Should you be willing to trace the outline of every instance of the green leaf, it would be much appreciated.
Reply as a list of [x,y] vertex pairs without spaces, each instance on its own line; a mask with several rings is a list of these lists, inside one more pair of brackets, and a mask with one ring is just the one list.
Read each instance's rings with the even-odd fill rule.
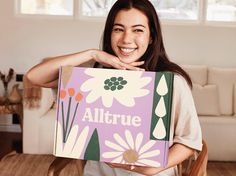
[[84,155],[84,159],[87,160],[91,160],[100,161],[100,153],[99,140],[98,136],[97,129],[95,129],[92,135],[88,144]]

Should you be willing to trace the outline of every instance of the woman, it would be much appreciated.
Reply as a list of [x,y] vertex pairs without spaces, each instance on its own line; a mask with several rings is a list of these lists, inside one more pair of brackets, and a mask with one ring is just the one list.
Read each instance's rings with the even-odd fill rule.
[[101,66],[105,67],[109,67],[117,69],[156,71],[170,71],[175,73],[174,80],[174,85],[172,111],[170,134],[170,147],[167,166],[164,168],[142,167],[138,166],[131,167],[127,165],[115,164],[108,164],[92,161],[88,161],[85,167],[85,171],[84,175],[137,175],[141,174],[148,175],[169,175],[167,176],[177,175],[177,165],[190,156],[197,150],[201,150],[202,144],[201,130],[192,97],[190,88],[192,84],[188,75],[177,65],[169,61],[164,47],[159,20],[152,4],[147,0],[118,0],[111,9],[108,15],[105,27],[103,41],[103,51],[94,49],[87,50],[77,53],[51,58],[34,67],[27,73],[27,77],[35,84],[46,87],[57,87],[58,71],[59,67],[68,65],[77,66],[83,63],[93,60],[96,62],[95,67]]

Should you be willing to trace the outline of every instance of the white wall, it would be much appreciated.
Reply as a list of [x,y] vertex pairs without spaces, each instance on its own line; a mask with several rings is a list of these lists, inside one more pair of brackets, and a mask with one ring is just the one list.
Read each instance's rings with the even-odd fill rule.
[[[74,52],[90,48],[98,48],[103,28],[104,22],[100,22],[65,19],[41,19],[25,18],[14,16],[14,0],[1,0],[0,5],[0,71],[6,70],[10,67],[14,68],[17,72],[25,72],[31,67],[37,63],[43,58],[58,55]],[[164,39],[169,56],[176,62],[186,64],[206,64],[210,66],[231,67],[236,67],[236,27],[212,27],[200,25],[184,25],[180,26],[172,25],[164,25],[163,28]]]
[[[80,20],[46,19],[38,19],[17,17],[14,13],[14,0],[0,0],[0,71],[5,72],[11,67],[18,73],[24,73],[34,65],[41,61],[42,58],[74,52],[90,48],[98,48],[103,28],[104,22],[84,21]],[[206,64],[210,66],[229,67],[236,67],[236,28],[220,27],[209,27],[201,25],[186,25],[182,26],[170,25],[164,25],[163,28],[164,39],[169,56],[176,62],[184,64]],[[3,87],[0,82],[0,97],[3,92]],[[12,81],[9,86],[9,91],[14,83],[14,82]]]
[[236,26],[232,27],[222,27],[224,26],[219,27],[213,26],[200,25],[176,26],[164,26],[163,31],[165,40],[166,48],[168,52],[170,57],[175,61],[179,63],[190,64],[196,64],[200,65],[205,64],[210,66],[223,67],[236,67]]

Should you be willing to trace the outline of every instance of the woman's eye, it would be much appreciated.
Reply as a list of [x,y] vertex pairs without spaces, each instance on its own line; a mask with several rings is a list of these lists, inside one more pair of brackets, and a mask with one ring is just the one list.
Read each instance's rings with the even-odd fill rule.
[[136,29],[133,31],[139,33],[144,32],[142,29]]
[[114,28],[113,31],[118,32],[122,32],[124,30],[120,28]]

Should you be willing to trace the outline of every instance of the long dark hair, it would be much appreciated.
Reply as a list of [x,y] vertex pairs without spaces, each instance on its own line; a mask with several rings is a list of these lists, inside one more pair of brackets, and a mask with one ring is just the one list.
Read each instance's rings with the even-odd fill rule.
[[144,13],[147,17],[149,22],[150,34],[152,39],[152,43],[148,47],[145,53],[140,59],[145,61],[145,63],[142,67],[147,71],[170,71],[182,75],[186,80],[192,88],[192,83],[190,78],[188,74],[178,65],[170,61],[165,50],[161,29],[160,22],[155,9],[151,3],[147,0],[117,0],[109,12],[106,22],[103,36],[102,47],[105,52],[115,55],[114,51],[112,50],[111,43],[111,35],[116,15],[121,10],[128,10],[134,8]]

